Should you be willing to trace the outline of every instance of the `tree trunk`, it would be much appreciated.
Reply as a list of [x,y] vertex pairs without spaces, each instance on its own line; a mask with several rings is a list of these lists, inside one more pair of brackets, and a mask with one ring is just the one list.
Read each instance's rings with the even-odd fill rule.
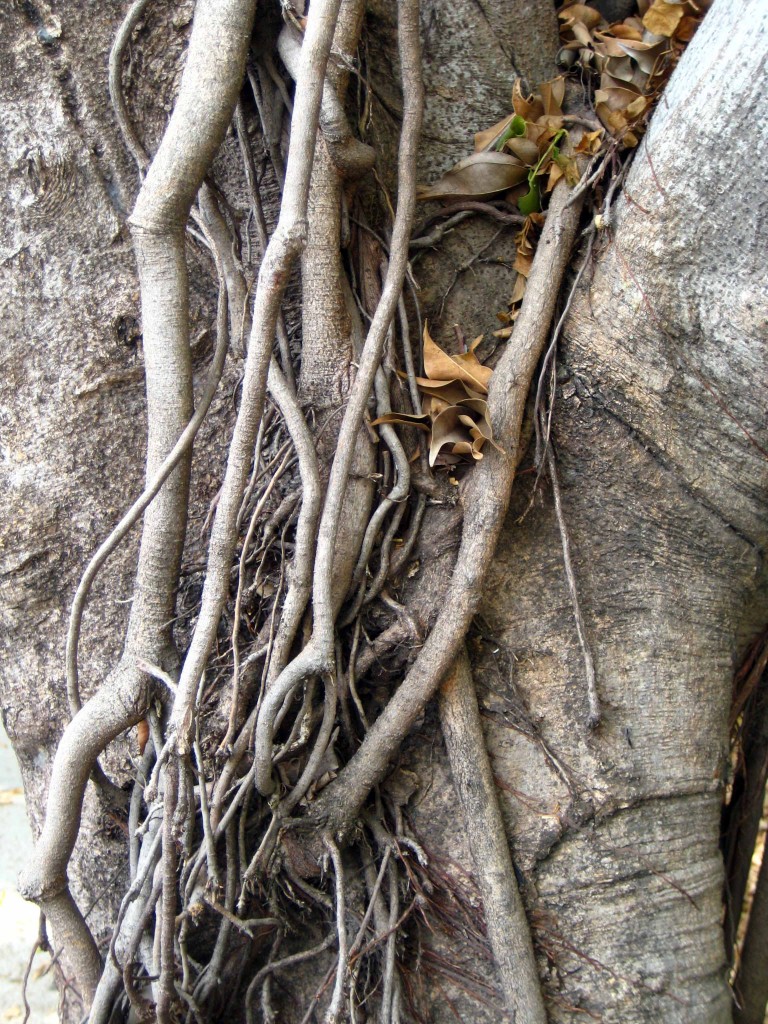
[[[467,645],[492,769],[533,938],[549,1021],[718,1024],[732,1020],[723,941],[719,816],[728,769],[727,723],[734,667],[768,618],[765,564],[768,425],[765,414],[768,283],[765,270],[766,123],[758,117],[764,92],[768,13],[758,0],[739,6],[716,0],[659,103],[616,204],[588,259],[559,347],[552,437],[560,492],[587,637],[594,655],[602,720],[594,732],[551,483],[532,472],[532,451],[524,453],[505,526]],[[53,757],[68,717],[63,656],[70,605],[85,563],[141,489],[147,428],[138,276],[126,221],[140,184],[109,104],[106,67],[124,4],[17,4],[0,8],[3,239],[0,258],[4,372],[0,381],[5,515],[0,519],[2,716],[19,759],[33,831],[41,831]],[[398,770],[382,792],[400,828],[430,853],[430,888],[408,893],[413,915],[399,947],[386,941],[386,910],[407,908],[395,875],[383,866],[374,919],[386,956],[398,957],[402,989],[429,1022],[506,1020],[480,915],[481,891],[435,708],[430,704],[399,752]],[[548,2],[423,0],[420,20],[426,107],[418,176],[427,182],[471,151],[472,134],[506,115],[514,76],[534,84],[553,75],[558,25]],[[455,322],[468,338],[495,330],[509,294],[513,234],[475,217],[461,224],[415,266],[424,313],[447,348]],[[177,598],[175,644],[184,653],[195,625],[207,555],[205,520],[218,494],[240,391],[242,356],[233,350],[192,458],[189,521]],[[191,3],[149,5],[136,27],[123,73],[129,112],[148,153],[159,146],[183,69],[193,10]],[[89,786],[69,874],[72,891],[103,956],[128,882],[124,810]],[[80,656],[83,699],[96,693],[119,659],[133,591],[138,538],[131,534],[98,577],[85,615]],[[372,0],[361,47],[374,100],[369,128],[381,184],[396,195],[396,145],[403,109],[393,5]],[[422,619],[434,619],[450,579],[459,516],[437,504],[429,510],[398,601],[428,584]],[[209,172],[243,241],[238,257],[252,282],[261,257],[237,139],[230,130]],[[207,375],[216,311],[216,273],[205,250],[187,235],[192,368],[198,395]],[[326,949],[318,960],[281,974],[271,993],[282,1021],[299,1021],[328,974],[333,989],[333,959]],[[281,136],[261,137],[252,100],[243,100],[267,224],[277,222],[279,187],[267,158]],[[268,73],[281,20],[259,4],[253,44],[265,103],[278,88]],[[128,789],[141,757],[133,730],[115,740],[100,761],[109,776]],[[289,893],[298,908],[321,883],[305,868],[303,846],[288,833]],[[364,910],[377,877],[330,844],[330,865],[347,856],[349,906]],[[249,979],[276,953],[262,933],[231,948]],[[285,308],[287,331],[297,349],[300,290],[291,278]],[[210,956],[219,920],[211,913],[195,935],[196,956]],[[358,492],[369,502],[371,458],[361,432]],[[381,671],[370,691],[373,708],[384,705],[402,672],[393,680]],[[76,986],[65,990],[65,1020],[83,1015]],[[244,1020],[242,990],[230,1007],[222,994],[216,1012]],[[342,336],[336,339],[353,381],[357,354]],[[334,364],[329,408],[347,398]],[[363,183],[364,204],[381,207],[379,186]],[[330,921],[339,886],[324,885]],[[217,637],[223,646],[233,629],[229,610]],[[74,971],[67,949],[60,963],[63,983]],[[243,709],[259,684],[244,677]],[[479,249],[490,262],[459,268]],[[332,163],[323,149],[315,173]]]

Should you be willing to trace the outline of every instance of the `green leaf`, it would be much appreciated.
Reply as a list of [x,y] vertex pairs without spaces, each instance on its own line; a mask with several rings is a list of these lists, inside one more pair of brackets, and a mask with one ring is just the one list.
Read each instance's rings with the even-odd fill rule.
[[532,183],[529,178],[530,189],[528,193],[518,199],[518,207],[523,214],[527,216],[533,213],[539,212],[541,208],[540,197],[540,192],[538,184],[534,176]]
[[512,119],[507,127],[495,143],[493,148],[497,151],[502,151],[505,144],[510,138],[524,138],[526,134],[526,123],[524,118],[519,115],[515,115]]

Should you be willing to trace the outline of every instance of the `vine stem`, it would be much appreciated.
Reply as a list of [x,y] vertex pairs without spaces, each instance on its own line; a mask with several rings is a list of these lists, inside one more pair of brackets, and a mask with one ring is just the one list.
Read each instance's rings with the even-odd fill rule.
[[[184,244],[185,225],[195,196],[231,120],[243,77],[256,0],[198,0],[185,68],[173,114],[142,187],[130,220],[140,277],[148,411],[147,479],[153,481],[192,415],[192,377],[189,344],[189,306]],[[30,862],[18,881],[21,894],[39,904],[55,933],[57,946],[64,948],[88,1009],[102,972],[101,957],[86,922],[69,891],[66,869],[79,831],[85,787],[96,758],[111,740],[144,717],[148,696],[147,676],[137,666],[137,657],[167,669],[175,660],[170,630],[187,519],[190,452],[184,454],[145,513],[133,599],[122,658],[111,675],[69,723],[59,743],[54,760],[44,826]]]
[[417,149],[421,131],[424,102],[419,34],[418,0],[401,0],[398,4],[398,27],[404,98],[403,124],[398,159],[398,199],[392,238],[390,261],[379,304],[373,317],[358,365],[358,370],[341,425],[319,526],[312,589],[314,621],[313,633],[309,643],[293,661],[289,663],[266,694],[257,720],[255,747],[256,785],[262,795],[270,795],[274,788],[272,773],[272,742],[275,717],[287,695],[302,681],[312,675],[331,675],[334,667],[334,558],[337,534],[358,433],[360,429],[391,322],[396,312],[407,270],[409,241],[415,210]]
[[452,671],[440,688],[439,712],[454,784],[463,809],[467,836],[482,897],[488,935],[493,951],[506,1004],[512,1020],[521,1020],[528,1024],[546,1024],[547,1018],[526,913],[517,886],[515,873],[482,728],[475,689],[466,648],[462,648]]
[[346,832],[357,816],[369,791],[387,773],[392,753],[398,749],[424,707],[453,666],[472,619],[479,606],[486,571],[493,558],[507,510],[518,457],[522,420],[528,391],[547,338],[559,287],[577,231],[583,197],[569,203],[569,187],[563,182],[555,186],[515,330],[491,380],[488,404],[496,444],[471,472],[464,496],[464,522],[460,546],[450,586],[434,627],[408,674],[347,765],[322,793],[311,818],[334,834]]
[[200,613],[180,677],[178,691],[169,722],[169,740],[182,753],[188,751],[194,717],[196,696],[229,590],[229,574],[237,538],[237,519],[250,467],[255,440],[264,407],[265,387],[280,305],[292,267],[306,243],[306,213],[325,72],[341,0],[318,0],[309,11],[299,67],[283,198],[278,224],[264,255],[259,272],[252,317],[252,325],[244,374],[242,404],[238,413],[213,526]]

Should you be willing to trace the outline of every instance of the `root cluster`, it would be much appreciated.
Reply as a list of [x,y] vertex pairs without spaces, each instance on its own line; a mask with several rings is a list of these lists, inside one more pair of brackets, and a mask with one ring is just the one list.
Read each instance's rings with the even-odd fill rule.
[[[543,347],[579,220],[581,197],[569,199],[566,183],[556,187],[513,337],[496,366],[488,404],[497,446],[466,476],[461,489],[463,527],[450,590],[431,603],[401,596],[428,506],[455,503],[450,486],[431,475],[418,437],[385,424],[376,435],[369,422],[396,410],[421,413],[412,340],[421,317],[408,254],[433,241],[413,239],[417,149],[423,112],[417,0],[398,0],[399,52],[403,100],[396,209],[385,224],[369,225],[355,201],[355,184],[370,169],[374,154],[350,131],[342,101],[363,15],[359,0],[314,0],[307,18],[287,6],[277,49],[296,86],[293,99],[271,56],[248,57],[255,0],[199,0],[181,89],[163,141],[151,160],[129,121],[120,85],[121,56],[147,4],[138,0],[118,35],[111,61],[111,96],[143,183],[130,222],[140,273],[149,424],[146,488],[88,565],[75,599],[66,654],[71,720],[56,755],[45,827],[22,887],[51,923],[55,947],[67,956],[91,1024],[104,1024],[130,1005],[138,1020],[214,1019],[351,1021],[420,1019],[414,965],[421,960],[418,922],[442,918],[446,933],[456,926],[458,896],[441,902],[441,876],[407,826],[408,787],[383,784],[397,750],[442,681],[441,714],[459,797],[471,822],[489,934],[476,930],[477,941],[496,956],[505,1006],[533,1024],[546,1020],[533,951],[487,762],[464,642],[505,515],[517,461],[525,398]],[[114,737],[140,722],[146,735],[128,810],[130,876],[108,951],[97,947],[66,880],[86,783],[108,786],[96,759]],[[229,351],[245,357],[239,407],[220,491],[211,510],[207,568],[196,623],[181,652],[171,631],[187,523],[192,442],[210,406]],[[133,604],[122,659],[94,696],[82,704],[76,674],[81,620],[93,579],[116,546],[143,515],[143,531]],[[185,240],[187,231],[211,258],[219,288],[216,347],[204,393],[193,411]],[[257,281],[248,281],[239,256],[244,244],[209,173],[214,154],[234,121],[261,255]],[[247,122],[258,111],[271,169],[283,192],[279,220],[269,232]],[[304,324],[300,370],[282,307],[292,272],[301,257]],[[433,966],[479,991],[483,984],[446,963]],[[291,1004],[309,977],[320,980],[307,1005]],[[288,103],[292,108],[287,159],[281,134]]]

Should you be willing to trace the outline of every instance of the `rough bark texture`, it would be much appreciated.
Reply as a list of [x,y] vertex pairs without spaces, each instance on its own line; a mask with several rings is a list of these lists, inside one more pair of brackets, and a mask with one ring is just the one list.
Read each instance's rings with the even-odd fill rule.
[[[727,716],[733,670],[765,619],[765,415],[760,403],[766,380],[766,279],[758,248],[766,243],[764,181],[733,192],[725,152],[746,136],[763,153],[767,140],[754,134],[764,52],[755,52],[755,24],[715,5],[655,115],[648,139],[641,147],[611,228],[600,240],[596,265],[577,298],[560,355],[554,441],[589,637],[595,653],[604,725],[592,736],[585,727],[588,711],[584,672],[565,579],[551,494],[545,484],[527,515],[533,476],[522,473],[489,585],[488,598],[471,653],[496,776],[500,783],[516,862],[525,875],[538,947],[546,956],[551,1020],[571,1022],[588,1010],[606,1021],[730,1021],[721,926],[722,863],[718,849],[719,810],[727,768]],[[429,848],[466,866],[470,861],[446,765],[422,736],[409,752],[408,764],[428,780],[414,819]],[[497,270],[477,267],[469,290],[459,288],[454,300],[473,304],[474,317],[460,322],[469,338],[480,332],[499,305],[483,306],[485,283]],[[451,546],[450,528],[424,545],[422,557]],[[454,317],[450,299],[441,323],[446,334]],[[427,290],[426,312],[439,303]],[[449,260],[448,245],[433,256]],[[451,108],[459,124],[464,107]]]
[[[53,753],[68,718],[62,657],[69,607],[82,567],[141,487],[146,430],[142,341],[135,262],[125,218],[139,188],[134,167],[123,147],[106,92],[107,56],[123,13],[122,5],[80,5],[55,13],[41,5],[6,5],[2,10],[3,204],[3,381],[2,385],[4,485],[10,514],[2,518],[3,585],[3,715],[21,764],[33,830],[39,832]],[[98,941],[108,937],[126,865],[124,836],[110,809],[88,792],[80,837],[69,870],[73,890]],[[135,574],[137,531],[115,555],[97,583],[85,616],[80,685],[86,699],[106,677],[119,656]],[[141,54],[142,73],[170,103],[182,64],[192,4],[147,19],[137,34],[153,41]],[[199,523],[218,487],[220,446],[230,414],[236,368],[230,364],[211,419],[197,442],[207,453],[193,473],[193,516]],[[195,379],[205,377],[213,316],[209,260],[188,243],[192,298],[190,331]],[[176,629],[184,629],[194,606],[185,604],[201,554],[198,528],[189,532]],[[138,752],[134,736],[112,745],[104,762],[112,777],[123,783]],[[169,111],[152,102],[139,122],[150,152]],[[145,67],[158,35],[165,38],[161,66]]]
[[[534,474],[521,476],[470,652],[493,765],[534,929],[552,1022],[582,1021],[585,1011],[608,1023],[720,1024],[731,1019],[721,935],[721,862],[716,843],[727,747],[726,724],[733,665],[767,618],[768,590],[764,561],[768,433],[763,400],[766,387],[766,127],[757,118],[765,90],[766,11],[754,0],[741,9],[717,0],[654,118],[591,276],[577,297],[560,357],[554,442],[587,628],[595,653],[604,720],[596,734],[586,733],[586,694],[550,492],[544,484],[523,522]],[[66,717],[63,659],[68,606],[84,562],[141,487],[145,422],[135,266],[123,219],[138,191],[134,169],[121,144],[107,99],[106,58],[124,6],[116,3],[0,6],[0,103],[3,112],[0,264],[2,481],[7,513],[0,519],[2,712],[22,768],[33,827],[39,830],[50,761]],[[427,111],[421,173],[425,182],[469,151],[472,133],[506,114],[515,70],[534,83],[549,76],[557,29],[550,4],[429,0],[421,12]],[[442,869],[479,909],[469,853],[434,715],[429,711],[419,736],[402,753],[422,781],[412,820]],[[130,108],[152,153],[161,135],[181,63],[192,5],[150,6],[126,72]],[[73,890],[100,940],[114,918],[112,879],[125,868],[125,839],[91,793],[70,872]],[[85,619],[80,676],[87,697],[119,656],[135,566],[135,538],[116,553],[98,583]],[[217,490],[238,367],[233,360],[197,444],[179,626],[185,630],[202,560],[197,524]],[[434,333],[448,337],[454,320],[471,336],[492,329],[510,291],[509,271],[497,263],[460,276]],[[401,102],[393,82],[391,4],[371,3],[366,39],[372,81],[381,103],[372,131],[388,184],[392,136]],[[436,315],[455,268],[494,235],[495,226],[472,221],[420,263],[426,313]],[[447,943],[434,937],[423,980],[432,1019],[485,1021],[502,1019],[493,991],[481,1004],[430,968]],[[210,265],[190,244],[193,342],[213,321]],[[457,524],[446,514],[422,544],[421,572],[444,577]],[[231,137],[214,165],[214,176],[242,220],[249,205]],[[135,742],[114,743],[105,763],[122,780]],[[480,977],[489,972],[475,950],[452,947]],[[507,233],[485,255],[508,259],[514,250]],[[199,377],[208,351],[203,338],[193,366]]]
[[[734,140],[745,137],[759,102],[761,55],[754,51],[755,22],[738,21],[727,3],[717,3],[664,96],[632,168],[610,236],[604,239],[591,282],[578,296],[561,355],[554,437],[563,495],[597,668],[604,720],[595,736],[585,734],[586,695],[549,496],[545,492],[520,526],[512,514],[490,588],[485,620],[493,642],[482,644],[475,672],[489,716],[488,735],[498,774],[523,792],[508,803],[518,860],[532,874],[547,923],[538,934],[542,944],[560,946],[549,927],[573,946],[557,965],[575,969],[562,994],[609,1021],[726,1021],[731,1019],[720,927],[722,870],[718,848],[718,811],[727,764],[726,724],[733,667],[765,617],[765,493],[766,275],[759,253],[765,242],[765,181],[735,193],[728,185],[730,159],[720,159],[723,130]],[[520,697],[544,740],[571,774],[568,787],[532,740],[512,729]],[[530,497],[523,486],[516,493],[520,513]],[[571,1020],[571,1012],[553,1007],[553,1020]],[[765,133],[750,144],[765,153]],[[750,12],[756,21],[766,16],[754,3]]]

